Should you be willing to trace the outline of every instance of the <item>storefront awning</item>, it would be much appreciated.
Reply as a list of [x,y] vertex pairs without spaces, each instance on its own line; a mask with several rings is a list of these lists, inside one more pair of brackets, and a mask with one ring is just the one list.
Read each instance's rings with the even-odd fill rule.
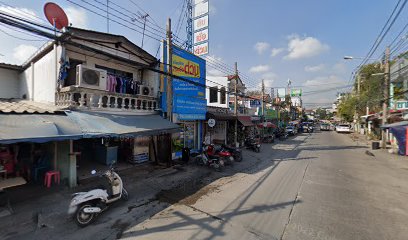
[[93,137],[112,136],[112,137],[125,135],[132,136],[142,136],[155,135],[178,132],[180,131],[180,127],[177,125],[165,119],[158,115],[125,115],[113,114],[85,112],[72,111],[67,113],[70,119],[80,127],[85,137],[89,138]]
[[389,128],[395,127],[408,125],[408,121],[400,121],[402,122],[398,122],[390,124],[381,125],[380,128],[388,129]]
[[242,125],[247,126],[253,126],[256,125],[252,122],[251,117],[252,116],[238,116],[238,121],[241,122]]
[[0,144],[8,144],[20,142],[30,142],[41,143],[50,141],[73,140],[82,138],[82,133],[79,127],[72,123],[68,117],[64,115],[38,114],[0,114]]

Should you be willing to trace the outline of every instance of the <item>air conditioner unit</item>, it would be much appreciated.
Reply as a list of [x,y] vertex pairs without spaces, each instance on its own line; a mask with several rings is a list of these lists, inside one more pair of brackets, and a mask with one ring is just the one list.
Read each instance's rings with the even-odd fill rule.
[[98,69],[86,66],[87,65],[79,64],[81,65],[77,65],[76,72],[76,85],[80,87],[95,89],[102,90],[107,90],[107,72],[106,70]]
[[140,89],[140,92],[138,92],[142,95],[147,96],[154,96],[154,89],[155,88],[144,85],[139,85]]

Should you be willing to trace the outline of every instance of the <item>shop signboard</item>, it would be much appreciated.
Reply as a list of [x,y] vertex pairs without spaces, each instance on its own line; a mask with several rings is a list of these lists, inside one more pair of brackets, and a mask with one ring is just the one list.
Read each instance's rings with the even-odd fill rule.
[[208,28],[208,15],[209,14],[205,15],[196,19],[194,19],[194,30],[197,31],[207,28]]
[[193,46],[193,50],[195,55],[200,56],[208,54],[209,52],[208,42],[206,42]]
[[208,41],[208,28],[206,29],[200,30],[194,33],[194,43],[197,44],[198,44]]
[[[205,60],[199,57],[176,46],[173,46],[172,51],[172,74],[184,78],[182,79],[173,78],[173,113],[178,115],[178,120],[204,120],[206,113],[205,84],[206,84],[206,64]],[[167,108],[166,99],[166,93],[164,92],[162,97],[161,106],[165,112]],[[166,45],[164,44],[163,51],[165,57]],[[166,67],[166,58],[163,58],[164,62]],[[165,76],[164,85],[167,82]]]
[[196,18],[202,16],[206,14],[208,14],[209,10],[209,4],[208,0],[196,0],[195,2],[194,0],[193,13],[193,18]]
[[195,0],[193,8],[193,19],[194,17],[193,24],[193,53],[198,56],[205,55],[209,53],[209,43],[208,45],[209,37],[209,4],[208,0]]
[[401,110],[408,109],[408,101],[398,101],[394,104],[396,104],[396,110]]
[[291,97],[298,97],[302,96],[302,89],[291,89]]
[[285,98],[286,94],[286,88],[278,88],[277,91],[277,97],[280,98]]
[[261,101],[259,100],[250,100],[250,105],[251,109],[253,107],[260,107],[261,105]]
[[149,160],[149,139],[147,138],[135,138],[134,144],[133,155],[133,162],[136,163],[140,163],[145,162]]

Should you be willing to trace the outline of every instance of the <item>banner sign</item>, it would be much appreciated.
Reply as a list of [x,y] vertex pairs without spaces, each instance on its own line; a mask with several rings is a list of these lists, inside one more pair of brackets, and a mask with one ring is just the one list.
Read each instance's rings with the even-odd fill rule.
[[208,28],[208,15],[206,15],[201,17],[200,17],[194,20],[194,30],[197,31],[202,30],[200,29]]
[[196,18],[206,14],[208,14],[209,10],[209,2],[207,1],[195,1],[195,4],[193,8],[193,18]]
[[208,41],[208,27],[207,29],[201,30],[197,32],[194,33],[194,43],[197,44],[198,44]]
[[285,98],[286,94],[286,88],[278,88],[277,91],[277,97],[280,98]]
[[[173,45],[172,50],[172,69],[173,75],[181,77],[184,79],[173,78],[173,113],[178,115],[178,120],[204,120],[206,116],[206,108],[207,102],[205,98],[206,70],[206,64],[205,60],[191,53]],[[161,100],[161,107],[165,113],[167,110],[167,105],[166,101],[167,93],[163,92]],[[163,56],[166,56],[167,45],[163,41]],[[167,58],[163,58],[165,71],[167,68]],[[167,85],[167,77],[164,77],[163,83]],[[166,86],[162,89],[166,91]]]
[[302,89],[291,89],[291,96],[294,97],[298,97],[302,96]]
[[193,51],[195,55],[199,56],[208,54],[209,52],[208,42],[203,43],[198,45],[193,46]]
[[209,37],[209,0],[195,0],[193,8],[193,19],[194,17],[193,24],[193,53],[198,56],[205,55],[209,53],[209,43],[208,45]]

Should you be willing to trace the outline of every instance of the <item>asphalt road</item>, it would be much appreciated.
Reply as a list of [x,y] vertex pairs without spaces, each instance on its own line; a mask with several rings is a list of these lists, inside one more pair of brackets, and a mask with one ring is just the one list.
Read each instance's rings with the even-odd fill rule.
[[312,134],[303,134],[272,145],[264,145],[261,154],[252,153],[252,158],[243,161],[258,161],[256,165],[231,175],[218,176],[218,180],[209,181],[196,192],[185,198],[181,196],[181,189],[175,189],[162,194],[161,201],[167,201],[173,204],[142,222],[128,225],[120,237],[124,239],[316,239],[320,240],[351,239],[408,239],[408,207],[405,203],[408,196],[408,167],[393,164],[391,159],[381,157],[374,152],[374,156],[367,153],[368,148],[357,144],[351,140],[349,135],[341,135],[334,132],[317,132]]

